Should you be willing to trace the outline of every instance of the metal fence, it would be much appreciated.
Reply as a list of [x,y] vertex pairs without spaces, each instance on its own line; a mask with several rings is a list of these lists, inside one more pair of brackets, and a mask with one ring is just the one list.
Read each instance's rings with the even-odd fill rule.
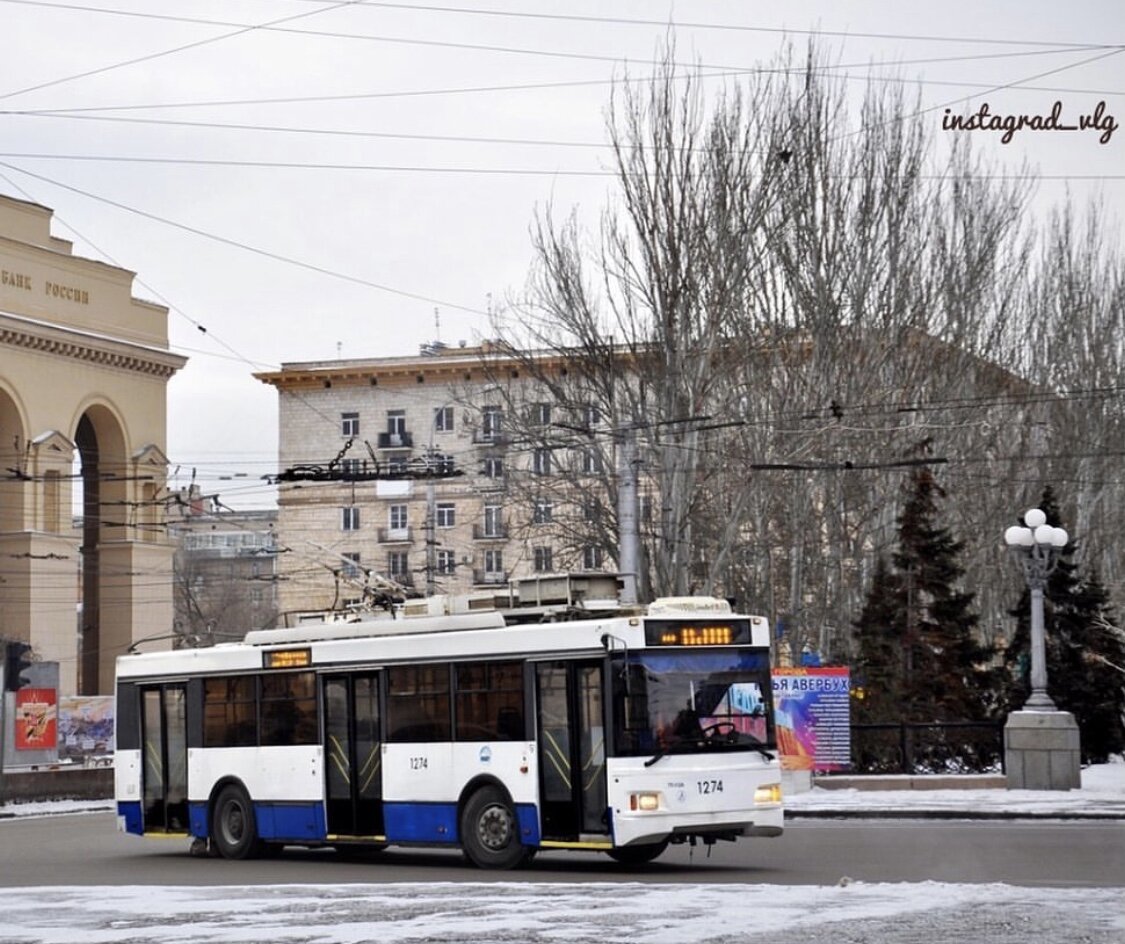
[[851,773],[867,774],[886,773],[911,774],[936,774],[1004,772],[1003,722],[945,722],[928,723],[852,724],[851,729]]

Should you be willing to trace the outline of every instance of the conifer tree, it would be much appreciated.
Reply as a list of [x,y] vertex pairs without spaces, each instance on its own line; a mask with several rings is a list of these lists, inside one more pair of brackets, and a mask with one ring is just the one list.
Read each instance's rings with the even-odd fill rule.
[[[962,547],[947,528],[938,525],[938,501],[945,494],[928,468],[914,470],[907,484],[905,502],[898,520],[898,547],[893,556],[893,572],[875,576],[858,628],[863,676],[875,678],[898,678],[897,694],[883,703],[872,702],[869,720],[920,722],[978,720],[992,715],[995,702],[996,673],[988,665],[990,654],[978,641],[976,629],[978,618],[972,609],[974,594],[957,588],[965,572],[957,560]],[[898,647],[888,645],[880,636],[890,631],[897,635]],[[869,615],[880,617],[869,623]]]
[[873,723],[898,718],[902,699],[903,673],[903,644],[904,632],[901,582],[890,570],[886,558],[879,556],[862,613],[854,623],[858,633],[859,649],[855,667],[854,692],[860,696],[854,699],[855,721],[859,723]]
[[[1078,544],[1072,539],[1063,550],[1044,590],[1044,616],[1048,693],[1059,709],[1073,713],[1079,728],[1083,762],[1103,763],[1110,755],[1125,752],[1125,635],[1113,618],[1107,592],[1095,573],[1083,578],[1074,559]],[[1017,617],[1017,628],[1005,652],[1006,680],[1005,703],[1008,711],[1021,709],[1030,693],[1030,593],[1026,588],[1012,614]],[[1048,485],[1039,504],[1051,526],[1060,526],[1059,506],[1054,492]]]

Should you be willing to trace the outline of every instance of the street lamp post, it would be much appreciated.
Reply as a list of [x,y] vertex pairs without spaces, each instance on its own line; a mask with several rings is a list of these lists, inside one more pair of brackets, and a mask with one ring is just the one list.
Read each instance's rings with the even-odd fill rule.
[[1004,729],[1006,775],[1009,788],[1059,790],[1078,788],[1080,784],[1080,743],[1077,725],[1071,712],[1059,711],[1047,691],[1047,674],[1043,596],[1048,579],[1057,566],[1060,554],[1069,539],[1065,530],[1047,524],[1045,512],[1035,507],[1023,515],[1024,526],[1011,526],[1004,534],[1005,543],[1019,562],[1030,592],[1031,604],[1030,646],[1031,652],[1031,693],[1022,709],[1011,713]]
[[1028,511],[1024,516],[1025,527],[1013,526],[1006,530],[1004,540],[1021,565],[1031,595],[1031,694],[1024,706],[1025,711],[1056,711],[1057,707],[1047,692],[1047,678],[1043,595],[1049,576],[1057,566],[1059,554],[1068,542],[1067,531],[1046,524],[1046,515],[1041,509],[1036,508]]

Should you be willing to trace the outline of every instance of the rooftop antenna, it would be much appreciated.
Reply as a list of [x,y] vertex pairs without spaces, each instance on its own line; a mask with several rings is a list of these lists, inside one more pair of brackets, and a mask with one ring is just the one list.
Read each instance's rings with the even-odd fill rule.
[[441,342],[440,331],[440,311],[438,307],[434,307],[435,336],[435,341],[438,346]]
[[336,341],[337,357],[338,359],[342,357],[342,341]]

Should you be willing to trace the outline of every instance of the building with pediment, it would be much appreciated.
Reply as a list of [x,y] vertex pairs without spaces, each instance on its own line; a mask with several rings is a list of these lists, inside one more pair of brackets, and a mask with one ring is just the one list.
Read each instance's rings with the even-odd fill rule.
[[51,234],[52,211],[44,206],[0,195],[0,637],[30,642],[37,660],[59,662],[61,693],[111,693],[115,658],[138,639],[172,632],[172,547],[166,538],[164,496],[166,481],[166,384],[187,359],[168,351],[167,308],[133,297],[131,271],[74,255],[72,243]]

